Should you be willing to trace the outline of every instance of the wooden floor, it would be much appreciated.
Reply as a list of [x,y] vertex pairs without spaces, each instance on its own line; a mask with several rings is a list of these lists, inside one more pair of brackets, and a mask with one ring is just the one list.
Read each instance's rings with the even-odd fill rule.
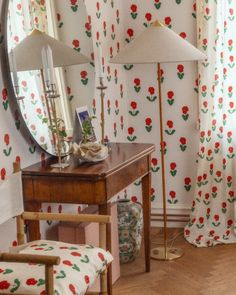
[[[151,260],[151,273],[144,273],[144,266],[143,253],[133,262],[128,264],[122,265],[122,273],[121,278],[113,285],[114,295],[204,295],[236,295],[236,244],[230,245],[221,245],[210,248],[196,248],[185,241],[182,234],[183,230],[177,229],[172,229],[168,234],[168,238],[176,237],[174,245],[183,248],[185,253],[183,257],[177,260],[170,262],[164,262]],[[151,238],[152,242],[152,247],[156,247],[161,241],[161,234],[158,229],[153,229]]]

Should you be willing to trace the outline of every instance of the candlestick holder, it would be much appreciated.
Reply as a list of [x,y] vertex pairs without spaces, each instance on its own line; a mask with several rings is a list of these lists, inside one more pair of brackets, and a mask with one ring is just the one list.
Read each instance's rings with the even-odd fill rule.
[[20,94],[20,89],[19,85],[14,85],[15,92],[17,101],[20,101],[24,99],[25,97],[26,96],[22,96],[18,95]]
[[70,165],[67,163],[63,163],[62,160],[62,154],[63,148],[64,138],[66,134],[62,125],[60,124],[64,123],[62,119],[58,118],[56,108],[56,101],[54,101],[60,97],[60,96],[57,91],[56,86],[56,84],[49,84],[47,80],[46,83],[46,88],[45,95],[49,108],[49,113],[50,113],[49,117],[51,118],[50,122],[49,127],[52,133],[53,141],[54,145],[58,158],[58,163],[53,164],[50,166],[54,168],[58,168],[62,169],[67,167]]
[[19,96],[20,92],[20,89],[18,83],[19,81],[17,73],[16,62],[15,57],[12,49],[9,54],[10,70],[11,68],[12,76],[13,86],[15,90],[16,99],[19,101],[23,100],[26,97],[22,96]]
[[105,136],[105,122],[104,107],[104,103],[105,91],[107,88],[108,87],[104,85],[103,81],[103,77],[99,77],[99,83],[100,85],[96,88],[99,90],[100,90],[101,107],[101,117],[100,121],[101,131],[101,143],[104,145],[106,145]]

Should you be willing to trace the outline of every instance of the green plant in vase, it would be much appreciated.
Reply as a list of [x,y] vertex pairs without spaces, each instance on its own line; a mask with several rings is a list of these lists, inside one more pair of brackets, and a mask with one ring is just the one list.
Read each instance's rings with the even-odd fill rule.
[[67,136],[67,134],[65,130],[65,124],[63,119],[59,118],[58,118],[54,120],[53,118],[52,123],[51,127],[50,125],[49,127],[51,131],[53,134],[57,134],[57,132],[59,136],[62,141],[65,141],[65,139]]
[[85,144],[86,143],[93,141],[94,141],[95,136],[94,131],[94,129],[92,125],[92,119],[97,118],[94,116],[90,116],[92,117],[87,117],[82,123],[82,139],[81,143]]
[[67,134],[65,130],[65,124],[63,119],[59,118],[53,118],[49,123],[49,119],[48,118],[44,118],[43,121],[43,123],[47,123],[49,126],[49,128],[51,131],[56,152],[59,160],[59,164],[61,165],[61,157],[63,153],[66,149],[65,150],[64,144],[66,140]]

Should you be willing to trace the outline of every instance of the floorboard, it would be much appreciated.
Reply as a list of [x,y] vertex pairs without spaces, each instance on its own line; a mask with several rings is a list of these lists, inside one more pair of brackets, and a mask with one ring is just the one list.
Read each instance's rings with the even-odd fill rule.
[[[139,257],[134,262],[122,265],[121,270],[121,278],[113,285],[114,295],[203,295],[236,295],[236,244],[228,245],[221,245],[210,248],[196,248],[184,240],[183,235],[183,230],[177,229],[168,230],[169,244],[173,243],[174,246],[181,247],[185,252],[184,256],[177,260],[170,262],[164,262],[155,260],[151,260],[151,273],[144,273],[144,255],[142,250]],[[162,232],[158,229],[152,229],[151,236],[152,248],[158,246],[162,241]]]

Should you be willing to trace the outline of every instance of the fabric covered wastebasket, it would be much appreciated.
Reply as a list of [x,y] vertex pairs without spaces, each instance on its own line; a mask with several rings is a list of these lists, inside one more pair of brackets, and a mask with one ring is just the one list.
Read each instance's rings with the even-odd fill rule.
[[119,245],[119,249],[120,261],[122,263],[126,263],[134,260],[137,256],[140,250],[142,238],[143,226],[143,218],[142,205],[138,203],[134,203],[127,199],[122,199],[117,202],[118,218]]

